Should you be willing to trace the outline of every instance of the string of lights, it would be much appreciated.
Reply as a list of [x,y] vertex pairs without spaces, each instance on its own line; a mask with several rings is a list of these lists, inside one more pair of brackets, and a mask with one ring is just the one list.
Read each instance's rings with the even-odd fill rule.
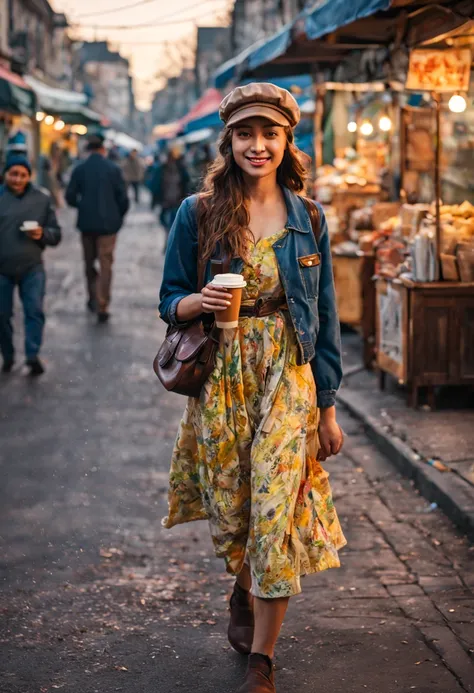
[[[90,28],[104,30],[132,30],[141,29],[159,26],[167,26],[198,21],[203,15],[202,13],[198,16],[179,19],[170,19],[173,17],[178,17],[189,10],[194,9],[210,2],[222,2],[222,0],[201,0],[201,1],[179,11],[163,16],[154,19],[145,23],[130,25],[108,25],[83,23],[76,21],[71,22],[75,28]],[[204,14],[208,14],[216,10],[211,10]]]

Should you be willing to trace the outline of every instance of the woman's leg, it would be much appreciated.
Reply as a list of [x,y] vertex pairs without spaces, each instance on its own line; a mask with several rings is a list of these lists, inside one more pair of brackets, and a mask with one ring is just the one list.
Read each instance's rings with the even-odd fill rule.
[[274,650],[288,606],[289,598],[262,599],[254,597],[254,613],[255,623],[254,638],[252,648],[252,653],[257,653],[266,655],[272,659],[274,655]]
[[249,566],[245,563],[243,567],[237,578],[237,582],[245,591],[250,591],[251,587],[251,576]]

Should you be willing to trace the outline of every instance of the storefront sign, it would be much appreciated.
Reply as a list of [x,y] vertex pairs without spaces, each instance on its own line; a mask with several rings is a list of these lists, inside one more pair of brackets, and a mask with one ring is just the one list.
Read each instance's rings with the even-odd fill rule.
[[469,86],[471,59],[471,49],[435,50],[419,50],[411,51],[406,87],[408,90],[447,92],[468,91]]

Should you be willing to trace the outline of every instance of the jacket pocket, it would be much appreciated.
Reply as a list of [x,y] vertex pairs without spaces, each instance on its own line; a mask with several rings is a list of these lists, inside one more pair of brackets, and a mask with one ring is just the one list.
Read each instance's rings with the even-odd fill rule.
[[316,266],[320,265],[321,257],[320,253],[316,253],[308,255],[299,257],[298,260],[300,267],[309,267]]
[[318,291],[320,272],[321,254],[319,253],[312,254],[298,257],[298,268],[303,281],[307,297],[312,300],[318,296]]

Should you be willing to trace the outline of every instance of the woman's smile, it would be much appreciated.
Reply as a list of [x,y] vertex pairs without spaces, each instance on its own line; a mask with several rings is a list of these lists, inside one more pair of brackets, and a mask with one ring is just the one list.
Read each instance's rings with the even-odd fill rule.
[[264,165],[266,163],[271,160],[271,156],[262,157],[250,156],[246,156],[246,158],[250,163],[253,166],[260,167]]

